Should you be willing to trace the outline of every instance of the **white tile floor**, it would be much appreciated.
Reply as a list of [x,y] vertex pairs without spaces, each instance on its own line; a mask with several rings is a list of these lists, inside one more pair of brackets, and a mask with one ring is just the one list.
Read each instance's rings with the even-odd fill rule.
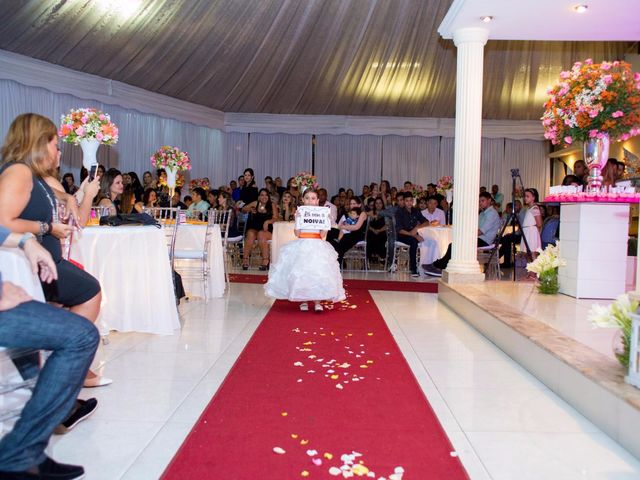
[[[418,293],[372,292],[374,299],[472,479],[568,479],[640,479],[640,463],[453,313],[438,302],[436,295]],[[83,397],[96,396],[101,404],[94,416],[65,436],[55,437],[48,451],[57,460],[85,465],[88,479],[155,479],[159,476],[224,378],[272,302],[262,295],[262,285],[233,284],[227,298],[183,304],[180,309],[183,328],[179,334],[167,337],[142,334],[112,334],[110,344],[100,348],[96,362],[102,364],[105,374],[116,380],[112,386],[82,392]],[[419,478],[408,472],[406,478]]]

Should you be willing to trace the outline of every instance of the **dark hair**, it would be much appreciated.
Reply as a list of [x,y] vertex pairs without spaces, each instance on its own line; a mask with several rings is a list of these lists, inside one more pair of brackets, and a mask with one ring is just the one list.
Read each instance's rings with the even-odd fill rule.
[[430,196],[426,198],[427,202],[430,200],[434,200],[439,203],[438,196],[437,198],[434,194],[434,196]]
[[207,195],[205,191],[202,187],[197,187],[192,190],[192,193],[195,193],[199,195],[201,199],[206,199],[207,197]]
[[181,195],[182,192],[181,187],[177,186],[174,189],[174,193],[178,193],[176,194]]
[[158,168],[156,171],[156,175],[159,179],[161,173],[165,173],[166,176],[166,170],[163,168]]
[[436,188],[437,186],[437,185],[433,183],[429,183],[427,186],[427,187],[431,187]]
[[484,192],[480,192],[479,197],[481,197],[489,200],[490,201],[494,200],[493,199],[492,195],[488,192],[486,191],[482,191]]
[[120,204],[119,208],[122,213],[127,214],[131,213],[134,207],[131,201],[133,198],[135,201],[135,194],[133,189],[128,186],[125,188],[120,200]]
[[110,193],[110,189],[115,180],[117,176],[121,176],[122,175],[120,171],[114,168],[110,168],[100,179],[100,191],[97,197],[99,201],[104,198],[111,200]]
[[359,216],[362,212],[362,208],[360,207],[359,207],[348,208],[347,213],[348,213],[352,211],[356,212]]
[[251,182],[245,184],[245,188],[255,186],[255,176],[254,172],[252,168],[245,168],[244,173],[243,171],[243,176],[244,178],[244,174],[248,172],[249,173],[251,174],[252,178]]
[[[152,193],[156,193],[154,189],[152,188],[148,188],[144,191],[143,198],[143,203],[145,207],[148,204],[151,192]],[[157,198],[157,193],[156,195],[156,200]]]
[[190,195],[186,195],[183,200],[186,202],[187,201],[193,201],[192,197]]
[[131,179],[131,186],[135,189],[141,189],[142,185],[138,176],[135,172],[132,171],[128,173]]
[[406,185],[408,183],[412,185],[412,182],[407,180],[408,181],[405,181],[403,185]]
[[567,175],[563,178],[562,183],[563,186],[568,186],[572,184],[572,183],[576,183],[581,186],[582,182],[577,176],[573,175]]
[[[261,188],[258,192],[258,198],[263,191],[267,194],[268,200],[265,205],[266,210],[269,214],[273,214],[273,203],[270,196],[270,192],[265,188]],[[255,200],[258,202],[259,204],[259,200]]]
[[405,199],[408,198],[413,198],[413,193],[411,192],[405,191],[403,195],[403,196]]
[[87,169],[83,166],[82,166],[80,170],[80,183],[81,183],[88,177],[89,173]]
[[65,173],[62,178],[62,181],[63,187],[66,193],[71,193],[70,188],[65,181],[66,178],[71,178],[71,183],[74,184],[74,178],[73,174],[69,172],[70,173]]
[[539,201],[539,194],[536,188],[528,188],[524,190],[525,194],[527,192],[531,193],[534,197],[534,203],[538,203]]

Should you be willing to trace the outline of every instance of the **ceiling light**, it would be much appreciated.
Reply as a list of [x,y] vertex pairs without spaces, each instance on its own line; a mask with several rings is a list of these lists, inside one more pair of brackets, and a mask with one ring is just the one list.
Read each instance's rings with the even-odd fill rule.
[[122,17],[127,18],[133,16],[138,10],[140,6],[140,0],[98,0],[97,4],[101,9],[104,13],[118,13]]
[[493,16],[483,16],[481,17],[480,18],[482,22],[488,23],[492,21],[493,20]]
[[576,12],[579,13],[585,13],[588,9],[588,5],[582,4],[581,4],[573,7]]

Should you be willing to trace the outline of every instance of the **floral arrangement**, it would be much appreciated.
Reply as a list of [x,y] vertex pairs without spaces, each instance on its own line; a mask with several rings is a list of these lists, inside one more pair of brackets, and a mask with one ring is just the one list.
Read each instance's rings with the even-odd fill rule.
[[630,314],[635,312],[639,306],[638,301],[630,299],[626,293],[617,297],[613,304],[607,307],[596,304],[593,305],[588,314],[588,318],[594,327],[607,328],[620,328],[622,335],[622,350],[615,353],[617,359],[623,366],[628,368],[629,362],[632,322]]
[[[184,186],[185,182],[186,183],[184,175],[180,173],[176,173],[176,182],[175,186],[180,187]],[[167,178],[165,177],[159,177],[157,181],[158,186],[164,187],[167,186],[168,188]]]
[[447,190],[451,190],[453,187],[453,182],[452,177],[448,176],[443,176],[438,180],[436,189],[440,194],[444,194]]
[[192,179],[189,183],[189,190],[191,191],[194,189],[199,187],[209,191],[210,187],[210,184],[208,179],[204,178],[199,178],[195,179]]
[[424,194],[424,189],[421,185],[415,184],[413,184],[412,187],[411,192],[413,195],[414,199],[418,199],[420,197]]
[[550,99],[544,104],[545,111],[541,119],[545,132],[544,136],[554,144],[571,144],[575,141],[584,141],[589,138],[601,137],[607,133],[612,140],[625,140],[640,133],[640,73],[632,73],[629,63],[617,61],[594,64],[590,58],[582,62],[576,62],[571,70],[560,72],[560,83],[549,90]]
[[150,158],[151,162],[154,167],[159,168],[183,170],[191,170],[191,164],[190,159],[187,153],[182,151],[176,147],[168,146],[161,146]]
[[541,294],[554,294],[558,292],[558,267],[566,265],[566,261],[562,260],[559,256],[559,246],[550,244],[544,250],[540,249],[537,250],[538,254],[537,258],[533,261],[527,264],[526,270],[530,272],[536,273],[539,281],[538,289]]
[[80,108],[70,110],[70,112],[61,116],[61,125],[57,134],[64,142],[78,145],[82,139],[95,139],[103,144],[110,145],[117,143],[118,139],[118,128],[111,120],[109,115],[102,112],[94,108]]
[[296,184],[299,191],[302,192],[306,189],[312,187],[310,188],[317,189],[319,186],[316,176],[308,172],[303,171],[296,174],[294,178],[294,183]]

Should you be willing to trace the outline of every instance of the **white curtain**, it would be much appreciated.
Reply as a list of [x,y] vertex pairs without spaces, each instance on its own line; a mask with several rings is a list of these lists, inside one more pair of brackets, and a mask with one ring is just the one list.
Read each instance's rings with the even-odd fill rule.
[[[440,148],[438,168],[434,173],[437,173],[436,180],[442,176],[449,176],[453,177],[454,167],[454,145],[455,139],[450,137],[441,137],[440,142]],[[454,180],[454,186],[455,184],[455,178]]]
[[481,160],[480,185],[487,187],[487,191],[491,191],[492,185],[497,184],[500,191],[504,193],[506,186],[501,184],[503,170],[505,169],[504,162],[504,138],[494,139],[482,138],[481,149]]
[[352,188],[356,194],[360,195],[362,186],[373,181],[380,183],[382,170],[382,137],[367,135],[354,136],[350,135],[317,135],[316,140],[315,173],[321,186],[327,189],[330,196],[335,195],[340,187]]
[[439,151],[440,137],[422,137],[418,136],[404,137],[392,135],[383,137],[382,162],[382,178],[388,180],[392,186],[401,186],[407,180],[424,186],[433,181],[435,172],[439,170]]
[[525,188],[537,188],[541,201],[547,194],[550,181],[550,161],[547,157],[548,151],[548,144],[544,142],[527,140],[518,141],[507,139],[505,141],[504,166],[502,174],[502,182],[501,187],[505,195],[509,195],[511,190],[511,174],[510,169],[514,168],[518,168]]
[[264,134],[249,134],[249,144],[248,167],[253,168],[257,185],[260,187],[264,186],[264,177],[268,175],[274,178],[281,177],[286,186],[287,179],[302,171],[311,171],[312,165],[312,139],[310,135]]
[[[98,153],[98,161],[106,167],[114,167],[124,171],[134,171],[140,175],[147,170],[153,170],[149,159],[153,152],[162,145],[173,145],[187,151],[191,157],[193,169],[185,178],[209,176],[214,185],[228,182],[232,176],[227,178],[228,173],[225,169],[223,153],[226,135],[219,130],[143,113],[133,110],[83,99],[64,94],[57,94],[44,89],[22,85],[11,81],[0,80],[0,130],[4,136],[14,118],[21,113],[32,112],[41,114],[51,119],[56,125],[60,125],[60,116],[68,112],[71,108],[86,107],[94,107],[109,113],[119,129],[119,142],[112,146],[100,146]],[[62,143],[61,173],[72,171],[78,181],[82,155],[78,146]],[[228,134],[233,139],[243,134]]]

